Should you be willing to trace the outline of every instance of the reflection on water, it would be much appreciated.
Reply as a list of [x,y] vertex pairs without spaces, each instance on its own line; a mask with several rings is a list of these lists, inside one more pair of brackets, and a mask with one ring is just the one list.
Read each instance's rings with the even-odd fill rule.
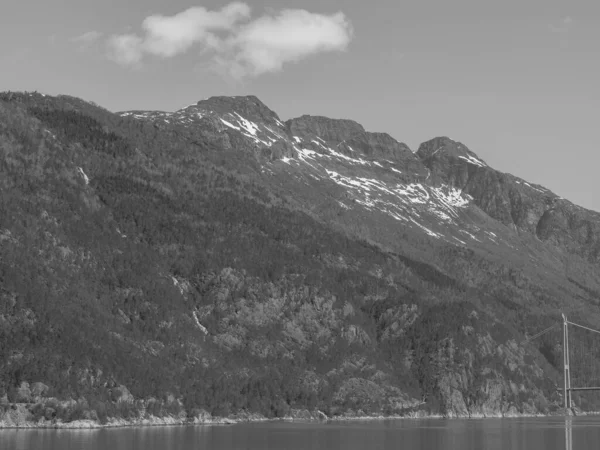
[[373,422],[345,422],[321,424],[281,422],[220,426],[155,427],[90,430],[0,430],[0,449],[29,450],[164,450],[168,449],[253,450],[305,450],[336,450],[380,449],[471,450],[551,450],[600,449],[600,417],[555,417],[526,419],[418,420],[400,420]]

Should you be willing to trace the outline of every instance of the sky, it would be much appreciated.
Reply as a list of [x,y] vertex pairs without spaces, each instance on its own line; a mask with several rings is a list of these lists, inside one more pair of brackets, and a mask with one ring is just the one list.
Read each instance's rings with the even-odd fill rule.
[[96,102],[112,111],[144,109],[173,111],[213,95],[256,95],[284,120],[306,114],[358,120],[368,130],[387,132],[416,151],[420,143],[437,136],[448,136],[463,143],[493,167],[542,185],[579,205],[600,211],[600,136],[600,2],[593,0],[358,0],[250,0],[242,1],[144,0],[22,0],[3,2],[0,8],[0,91],[37,91],[52,95],[69,94]]

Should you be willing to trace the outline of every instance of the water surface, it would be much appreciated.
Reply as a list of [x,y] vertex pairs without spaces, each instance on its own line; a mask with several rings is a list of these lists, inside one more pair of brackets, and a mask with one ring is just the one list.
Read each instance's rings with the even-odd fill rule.
[[600,448],[600,417],[582,417],[572,418],[555,417],[551,418],[440,420],[436,419],[373,421],[365,422],[297,423],[277,422],[231,425],[201,426],[151,427],[89,430],[0,430],[0,449],[21,450],[165,450],[169,449],[250,450],[343,450],[412,449],[435,450],[518,450],[580,450]]

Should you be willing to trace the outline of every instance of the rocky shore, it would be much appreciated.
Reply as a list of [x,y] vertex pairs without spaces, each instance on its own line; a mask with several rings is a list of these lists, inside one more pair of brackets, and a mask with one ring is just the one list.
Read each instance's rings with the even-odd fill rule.
[[[267,418],[260,414],[242,413],[225,417],[214,417],[205,411],[192,418],[183,413],[176,416],[157,417],[145,414],[140,417],[127,419],[119,418],[110,418],[104,423],[94,420],[88,419],[65,422],[61,420],[50,420],[42,419],[34,421],[26,405],[18,404],[0,416],[0,429],[92,429],[130,427],[165,426],[214,425],[227,425],[245,423],[286,421],[291,422],[330,422],[363,421],[434,419],[476,419],[532,417],[543,417],[563,414],[543,414],[521,413],[473,414],[469,416],[462,416],[435,414],[431,414],[424,411],[416,411],[403,415],[371,415],[351,414],[329,417],[320,411],[294,410],[288,416],[281,418]],[[593,414],[577,411],[577,415],[588,415]]]

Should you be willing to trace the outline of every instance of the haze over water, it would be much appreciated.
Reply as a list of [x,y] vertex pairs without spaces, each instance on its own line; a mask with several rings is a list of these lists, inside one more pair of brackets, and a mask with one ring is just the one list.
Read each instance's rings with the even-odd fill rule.
[[548,418],[448,420],[437,419],[360,422],[342,422],[322,424],[284,422],[214,426],[153,427],[89,430],[0,430],[0,448],[15,450],[164,450],[170,449],[251,450],[357,450],[368,449],[491,450],[499,449],[506,450],[579,450],[600,448],[600,417],[583,417],[573,418],[553,417]]

